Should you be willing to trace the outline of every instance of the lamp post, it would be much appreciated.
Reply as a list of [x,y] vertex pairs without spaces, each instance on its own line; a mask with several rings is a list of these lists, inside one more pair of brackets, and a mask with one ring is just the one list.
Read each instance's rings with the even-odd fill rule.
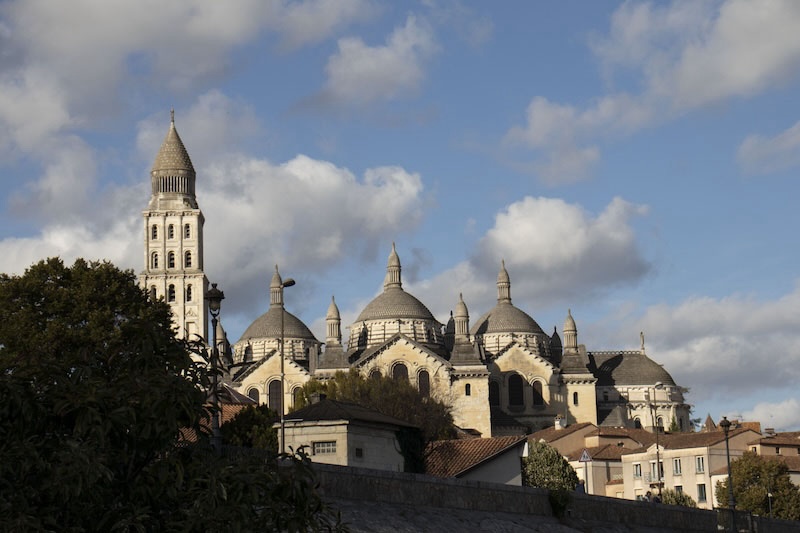
[[650,405],[652,420],[653,418],[653,425],[656,437],[656,474],[659,500],[661,499],[662,493],[662,481],[660,455],[659,439],[660,427],[658,423],[657,411],[655,395],[655,391],[663,388],[663,382],[656,382],[652,389],[653,393]]
[[731,522],[730,531],[735,533],[737,531],[735,523],[735,501],[732,482],[730,457],[729,444],[729,434],[731,422],[727,420],[727,417],[723,417],[723,420],[719,422],[719,425],[722,429],[725,436],[727,465],[728,477],[728,486],[729,498],[728,505],[731,512]]
[[280,372],[281,376],[280,385],[280,430],[281,452],[283,455],[285,452],[285,369],[284,346],[285,340],[284,321],[285,307],[283,295],[284,288],[294,286],[296,282],[292,278],[288,278],[282,281],[280,288]]
[[212,431],[211,444],[216,454],[221,454],[222,437],[220,432],[219,415],[218,386],[218,361],[219,355],[217,341],[217,327],[221,306],[221,302],[224,298],[224,293],[218,289],[216,283],[212,283],[212,287],[205,293],[205,299],[208,303],[208,308],[212,318],[212,337],[211,358],[212,380],[212,398],[213,410],[211,420],[211,427]]

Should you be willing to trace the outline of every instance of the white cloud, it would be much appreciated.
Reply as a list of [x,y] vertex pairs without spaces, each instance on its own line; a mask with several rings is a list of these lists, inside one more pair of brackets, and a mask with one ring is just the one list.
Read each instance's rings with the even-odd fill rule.
[[274,29],[283,33],[284,47],[293,48],[318,42],[330,36],[353,23],[370,19],[377,13],[378,7],[372,2],[368,0],[310,0],[303,2],[286,3],[279,16],[275,17],[273,24]]
[[636,331],[644,331],[648,340],[648,352],[669,369],[678,382],[693,384],[693,398],[706,398],[711,390],[730,399],[741,396],[743,392],[771,390],[793,387],[800,378],[800,338],[796,335],[800,327],[800,284],[792,292],[776,300],[762,301],[743,295],[733,295],[724,298],[696,297],[688,299],[675,306],[664,304],[650,307],[635,325],[626,329]]
[[[762,422],[762,429],[769,427],[782,431],[800,427],[800,401],[796,398],[788,398],[782,401],[773,403],[769,402],[763,402],[759,403],[749,410],[742,413],[743,420],[749,421],[753,420]],[[730,416],[736,413],[729,413]]]
[[388,100],[417,89],[425,78],[424,65],[437,49],[432,29],[416,17],[410,14],[404,26],[396,28],[388,38],[385,45],[372,47],[359,38],[351,37],[339,39],[337,53],[330,57],[326,66],[327,79],[322,98],[336,102],[367,103],[377,100]]
[[534,149],[538,162],[530,166],[548,182],[571,182],[586,176],[591,165],[599,156],[596,140],[613,135],[627,135],[656,123],[673,119],[698,107],[716,104],[731,98],[752,96],[796,78],[800,69],[800,4],[791,0],[773,0],[762,2],[728,0],[723,2],[673,2],[667,5],[631,2],[622,4],[613,15],[608,36],[592,40],[592,47],[611,86],[618,71],[625,71],[624,81],[631,77],[636,80],[627,91],[617,90],[601,97],[584,108],[551,102],[539,95],[533,98],[527,110],[525,125],[510,128],[505,141]]
[[800,165],[800,122],[797,122],[790,128],[773,137],[765,137],[758,135],[748,136],[739,147],[737,154],[738,163],[750,174],[762,174],[780,171]]

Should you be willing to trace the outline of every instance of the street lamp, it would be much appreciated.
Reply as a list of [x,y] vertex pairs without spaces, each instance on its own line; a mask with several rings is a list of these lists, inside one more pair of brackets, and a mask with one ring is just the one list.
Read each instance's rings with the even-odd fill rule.
[[728,505],[731,512],[731,524],[730,529],[732,533],[737,531],[735,523],[735,501],[732,482],[730,457],[729,444],[729,433],[731,425],[731,422],[727,420],[727,417],[723,417],[723,420],[719,422],[719,425],[722,429],[725,436],[726,452],[728,476],[728,484],[729,500]]
[[660,457],[659,437],[660,429],[660,425],[658,424],[657,409],[655,395],[655,390],[659,390],[663,388],[663,382],[656,382],[652,389],[653,393],[651,400],[650,406],[654,429],[656,437],[656,474],[659,499],[661,499],[662,493],[662,473]]
[[212,398],[213,410],[211,420],[212,434],[211,443],[215,453],[220,454],[221,450],[222,439],[220,431],[219,414],[218,387],[218,361],[219,355],[217,341],[217,327],[221,306],[221,302],[224,298],[224,293],[218,289],[216,283],[212,283],[212,287],[206,293],[204,298],[208,303],[208,308],[212,318],[212,338],[211,357],[212,379]]
[[285,340],[284,321],[285,307],[283,295],[284,288],[293,286],[297,283],[291,278],[284,279],[280,286],[280,372],[281,376],[280,385],[280,430],[281,452],[283,455],[285,452],[285,372],[284,347]]

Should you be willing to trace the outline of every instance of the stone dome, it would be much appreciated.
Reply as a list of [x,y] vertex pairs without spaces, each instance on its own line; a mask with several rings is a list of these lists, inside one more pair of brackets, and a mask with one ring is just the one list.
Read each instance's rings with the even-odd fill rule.
[[593,361],[597,368],[596,374],[598,378],[597,386],[636,386],[651,385],[660,382],[665,385],[676,386],[675,382],[672,377],[662,366],[645,355],[638,352],[622,352],[616,353],[602,352],[602,353],[589,353],[590,365]]
[[[280,307],[273,306],[265,313],[256,319],[245,331],[239,340],[240,342],[252,339],[279,339],[281,335],[281,328]],[[284,310],[284,335],[286,339],[299,339],[319,342],[307,326],[302,321],[292,314]]]
[[543,331],[536,321],[526,313],[514,306],[509,302],[500,302],[491,310],[478,319],[470,331],[470,335],[481,335],[497,333],[538,334],[544,335]]
[[371,301],[362,311],[355,322],[361,322],[373,320],[382,320],[398,318],[427,320],[436,321],[432,314],[425,305],[412,295],[406,292],[401,287],[389,287]]

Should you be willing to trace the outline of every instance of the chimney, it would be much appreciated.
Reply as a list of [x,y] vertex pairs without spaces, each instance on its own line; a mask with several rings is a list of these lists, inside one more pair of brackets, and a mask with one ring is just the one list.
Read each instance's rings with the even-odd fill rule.
[[310,394],[310,403],[312,404],[316,404],[320,402],[321,401],[326,399],[326,394],[318,392],[317,392]]

